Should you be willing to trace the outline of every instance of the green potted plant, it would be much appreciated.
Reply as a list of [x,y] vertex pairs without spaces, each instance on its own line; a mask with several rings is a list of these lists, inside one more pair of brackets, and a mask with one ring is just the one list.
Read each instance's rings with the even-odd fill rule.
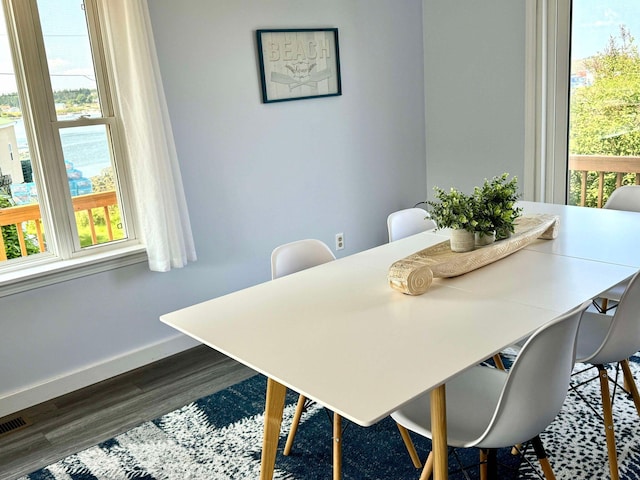
[[457,252],[463,252],[473,250],[475,245],[475,231],[477,222],[473,218],[475,201],[474,196],[465,194],[452,187],[448,192],[436,186],[434,187],[435,195],[435,200],[426,202],[429,207],[429,213],[432,219],[435,221],[439,228],[452,228],[450,242],[452,251]]
[[517,190],[517,177],[509,178],[508,172],[489,180],[485,179],[483,186],[474,188],[475,208],[473,215],[476,222],[476,232],[478,232],[479,239],[483,237],[490,237],[495,233],[495,241],[507,238],[514,232],[516,219],[521,215],[522,209],[514,205],[520,196]]
[[476,222],[475,231],[475,242],[477,246],[483,246],[488,245],[494,242],[496,238],[495,228],[493,222],[493,211],[492,207],[483,202],[481,193],[482,189],[479,187],[475,187],[473,196],[474,198],[474,208],[473,217]]

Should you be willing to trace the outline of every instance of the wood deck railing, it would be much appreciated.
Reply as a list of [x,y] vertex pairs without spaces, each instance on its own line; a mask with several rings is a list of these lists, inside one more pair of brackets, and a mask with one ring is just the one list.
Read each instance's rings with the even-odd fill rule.
[[[38,248],[42,251],[43,246],[45,245],[39,205],[37,204],[24,205],[5,208],[0,208],[0,227],[10,225],[15,225],[17,230],[19,243],[22,257],[27,256],[27,248],[26,241],[22,226],[23,222],[34,221]],[[93,246],[98,242],[92,210],[96,208],[101,208],[106,222],[107,232],[110,241],[114,240],[109,211],[108,207],[117,205],[117,199],[115,191],[111,191],[77,196],[72,198],[74,211],[78,212],[83,211],[87,212],[92,242]],[[7,260],[6,247],[1,234],[0,237],[0,261]]]
[[597,207],[600,208],[604,205],[604,195],[605,173],[616,173],[616,181],[615,188],[619,188],[622,184],[623,176],[630,173],[635,175],[635,184],[640,186],[640,157],[636,156],[608,156],[586,155],[569,155],[569,170],[581,172],[581,180],[580,205],[585,206],[587,194],[588,178],[588,172],[596,172],[598,180],[597,199]]

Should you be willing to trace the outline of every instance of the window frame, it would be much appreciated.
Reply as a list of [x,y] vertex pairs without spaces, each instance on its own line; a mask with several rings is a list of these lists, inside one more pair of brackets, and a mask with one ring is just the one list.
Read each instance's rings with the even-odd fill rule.
[[[79,118],[71,120],[59,120],[55,110],[44,42],[37,10],[37,0],[2,0],[0,7],[4,8],[10,45],[14,58],[14,67],[32,162],[33,174],[37,182],[42,220],[47,236],[48,251],[29,257],[11,260],[0,266],[0,297],[41,286],[123,266],[146,261],[146,252],[136,233],[137,219],[133,200],[132,185],[124,141],[124,131],[118,110],[109,55],[103,36],[102,23],[96,0],[83,0],[102,115],[98,118]],[[59,133],[63,128],[105,125],[110,141],[114,169],[117,176],[116,194],[127,238],[89,247],[80,247]]]
[[571,12],[572,0],[534,0],[526,2],[525,53],[525,171],[524,197],[529,200],[552,203],[567,204],[569,185],[568,168],[568,133],[569,121]]

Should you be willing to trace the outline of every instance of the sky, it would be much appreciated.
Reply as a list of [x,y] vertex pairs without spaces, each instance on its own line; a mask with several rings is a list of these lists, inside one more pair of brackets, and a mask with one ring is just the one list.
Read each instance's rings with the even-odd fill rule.
[[640,0],[573,0],[572,58],[577,59],[582,59],[603,51],[607,44],[611,35],[618,36],[622,24],[636,39],[636,45],[640,45]]
[[[38,8],[40,12],[41,22],[44,35],[50,73],[52,78],[52,85],[54,90],[81,88],[95,88],[95,82],[91,54],[88,47],[88,38],[84,11],[81,7],[83,2],[77,0],[38,0]],[[0,93],[16,93],[15,78],[7,73],[13,73],[13,67],[11,59],[4,15],[0,3]]]

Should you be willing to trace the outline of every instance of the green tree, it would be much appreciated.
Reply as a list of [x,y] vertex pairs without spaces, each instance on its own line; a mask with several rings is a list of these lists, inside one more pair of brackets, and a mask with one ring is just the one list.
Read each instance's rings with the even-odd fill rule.
[[111,191],[115,190],[115,181],[113,171],[111,167],[107,167],[102,170],[99,175],[92,177],[91,178],[93,192],[102,192]]
[[[571,154],[623,156],[640,156],[640,56],[634,38],[625,27],[621,25],[619,37],[610,37],[607,47],[602,51],[584,61],[585,68],[593,77],[592,84],[576,88],[571,95],[569,150]],[[597,195],[597,176],[595,172],[590,172],[588,178],[588,187],[586,205],[595,207]],[[571,176],[570,203],[575,204],[579,203],[580,189],[580,173],[572,172]],[[616,174],[610,173],[605,175],[604,199],[615,189]],[[634,174],[629,174],[624,178],[624,183],[634,182]]]
[[13,93],[9,94],[0,94],[0,105],[5,105],[10,107],[19,108],[19,102],[17,93]]

